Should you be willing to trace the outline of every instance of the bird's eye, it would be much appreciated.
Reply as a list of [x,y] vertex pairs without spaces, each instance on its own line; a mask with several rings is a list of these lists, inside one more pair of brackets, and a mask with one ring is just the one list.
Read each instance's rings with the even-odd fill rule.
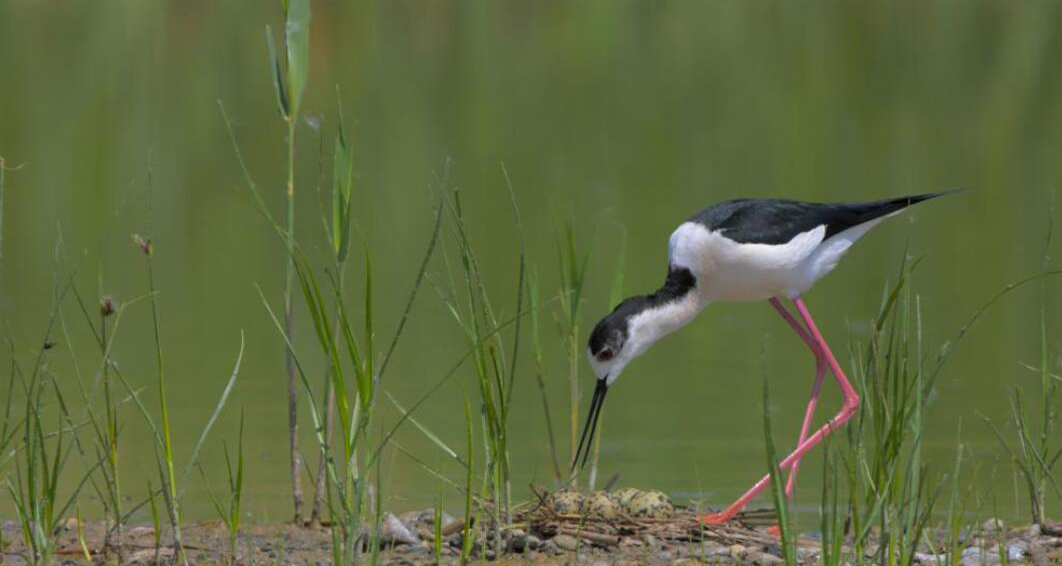
[[610,360],[614,355],[614,351],[610,348],[606,348],[600,352],[597,357],[598,361],[604,362]]

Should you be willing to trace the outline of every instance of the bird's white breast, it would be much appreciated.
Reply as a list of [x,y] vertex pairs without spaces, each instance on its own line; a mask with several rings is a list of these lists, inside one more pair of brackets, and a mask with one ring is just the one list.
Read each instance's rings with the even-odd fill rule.
[[826,226],[822,225],[797,235],[784,244],[739,243],[726,237],[725,231],[713,231],[696,222],[686,222],[679,226],[669,238],[669,256],[672,264],[689,268],[697,279],[697,290],[706,301],[724,301],[761,300],[779,296],[795,296],[804,292],[816,281],[834,268],[838,261],[852,244],[880,219],[850,228],[825,239]]

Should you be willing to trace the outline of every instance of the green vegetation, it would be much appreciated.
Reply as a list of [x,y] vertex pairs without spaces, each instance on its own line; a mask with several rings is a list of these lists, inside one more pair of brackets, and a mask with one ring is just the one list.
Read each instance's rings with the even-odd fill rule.
[[[244,564],[242,530],[274,518],[280,445],[293,522],[329,530],[334,564],[378,563],[386,510],[432,504],[435,561],[454,553],[461,564],[500,553],[533,484],[598,486],[601,475],[621,468],[623,483],[687,491],[696,478],[675,464],[718,462],[706,483],[714,504],[745,463],[728,460],[739,450],[703,442],[762,419],[768,468],[780,480],[779,460],[769,400],[789,398],[799,380],[773,379],[782,354],[764,362],[763,415],[749,408],[747,346],[759,331],[753,310],[715,310],[632,368],[613,397],[606,436],[603,417],[584,479],[568,472],[582,420],[587,329],[625,294],[660,283],[666,231],[697,206],[747,193],[840,201],[854,182],[869,185],[858,194],[890,194],[909,184],[951,187],[972,146],[989,156],[963,174],[992,186],[1046,186],[1058,178],[1060,84],[1039,75],[1059,8],[1045,5],[1014,16],[988,6],[967,8],[941,30],[917,27],[904,47],[861,6],[786,12],[794,27],[766,23],[762,7],[673,6],[644,21],[628,13],[602,19],[605,3],[582,5],[569,17],[528,18],[502,3],[487,6],[452,38],[448,8],[415,23],[391,5],[315,3],[311,44],[311,0],[286,0],[262,50],[262,15],[211,4],[190,8],[208,27],[196,38],[155,4],[81,14],[68,5],[53,22],[22,7],[0,6],[0,67],[16,77],[0,107],[0,315],[6,382],[0,385],[0,509],[18,522],[21,541],[0,540],[35,565],[53,564],[62,539],[87,560],[125,563],[137,549],[122,544],[131,523],[151,522],[154,563],[194,563],[187,525],[215,511],[227,530],[227,560]],[[910,239],[934,250],[933,277],[911,286],[917,260],[906,257],[867,328],[861,327],[867,283],[879,281],[881,258],[895,257],[905,224],[860,243],[863,267],[837,273],[821,294],[843,306],[827,316],[864,402],[848,425],[821,445],[822,483],[796,503],[818,502],[822,564],[908,565],[927,547],[941,564],[958,564],[986,514],[1012,525],[1057,519],[1060,498],[1058,286],[1044,286],[1038,312],[1015,296],[984,338],[968,332],[990,307],[1026,284],[1059,274],[1045,261],[1040,274],[1010,285],[981,305],[953,339],[935,347],[940,327],[1027,266],[1030,211],[1047,193],[1029,188],[1020,199],[986,190],[911,216]],[[787,564],[795,563],[797,533],[815,528],[776,480],[771,485]],[[1012,470],[1021,483],[1018,509],[997,509],[1003,478]],[[151,148],[146,194],[128,172],[143,161],[143,148]],[[1036,347],[1036,360],[1014,375],[998,369]],[[449,506],[459,514],[451,550],[440,521]],[[188,101],[222,97],[221,119]],[[88,544],[85,528],[106,523],[102,549]],[[239,417],[225,411],[232,395],[245,392]],[[425,183],[434,164],[451,154],[441,178]],[[123,42],[151,32],[152,50]],[[984,409],[984,422],[947,418]],[[29,50],[31,32],[50,40]],[[146,23],[175,21],[163,34]],[[1009,391],[1005,420],[996,398]],[[134,68],[142,81],[113,75]],[[109,21],[135,22],[119,34]],[[246,186],[232,192],[234,171]],[[426,280],[439,296],[419,293]]]

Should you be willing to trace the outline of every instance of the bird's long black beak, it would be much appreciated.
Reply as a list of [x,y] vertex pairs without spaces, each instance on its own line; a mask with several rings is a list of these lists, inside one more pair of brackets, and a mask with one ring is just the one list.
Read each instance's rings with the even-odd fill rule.
[[582,459],[581,466],[585,467],[593,444],[593,439],[599,415],[601,411],[608,388],[607,376],[598,380],[594,391],[586,421],[572,465],[571,472],[575,471],[581,455]]

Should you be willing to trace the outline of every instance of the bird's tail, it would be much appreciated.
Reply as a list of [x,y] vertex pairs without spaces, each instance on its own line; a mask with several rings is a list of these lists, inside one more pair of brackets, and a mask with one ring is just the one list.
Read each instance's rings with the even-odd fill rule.
[[857,203],[837,205],[836,206],[847,208],[849,213],[853,216],[851,224],[855,225],[870,221],[896,213],[914,204],[941,196],[960,192],[967,189],[953,189],[950,190],[912,195],[887,199]]

